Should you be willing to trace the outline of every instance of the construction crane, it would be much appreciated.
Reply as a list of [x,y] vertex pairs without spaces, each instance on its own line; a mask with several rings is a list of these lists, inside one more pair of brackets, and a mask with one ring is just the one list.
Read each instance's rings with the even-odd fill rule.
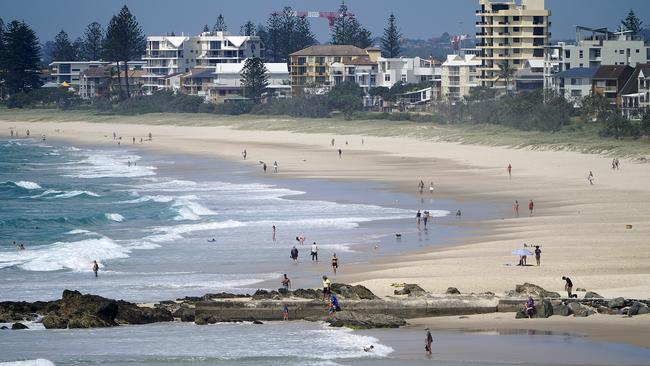
[[[329,23],[329,28],[333,27],[335,22],[337,18],[341,16],[342,14],[338,12],[330,12],[308,11],[292,11],[292,16],[296,17],[319,18],[327,18]],[[280,15],[284,12],[280,11],[276,11],[271,14],[274,15]],[[352,17],[356,16],[354,13],[347,12],[346,15]]]

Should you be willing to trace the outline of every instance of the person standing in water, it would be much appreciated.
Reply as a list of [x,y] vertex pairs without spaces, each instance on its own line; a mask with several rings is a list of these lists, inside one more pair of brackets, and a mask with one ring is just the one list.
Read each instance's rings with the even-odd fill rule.
[[425,350],[427,355],[431,355],[432,353],[432,346],[433,338],[429,328],[426,328],[425,343]]
[[132,139],[132,143],[135,144],[136,143],[136,139],[134,136]]
[[272,241],[276,242],[276,226],[274,225],[272,225]]
[[291,248],[290,256],[294,262],[297,262],[298,260],[298,254],[299,254],[298,250],[294,245],[292,249]]
[[331,146],[333,147],[335,144],[335,140],[333,137],[331,140]]
[[433,194],[434,190],[434,186],[433,182],[430,182],[429,190],[430,194]]
[[312,246],[311,247],[311,257],[312,261],[314,261],[318,262],[318,249],[316,243],[317,242],[313,242]]
[[152,134],[153,133],[149,132],[148,137],[151,142],[152,140]]
[[274,166],[274,173],[277,173],[278,171],[278,165],[277,161],[274,161],[273,168]]
[[336,255],[336,253],[334,253],[331,259],[331,265],[333,270],[333,274],[335,275],[337,274],[338,264],[338,259]]
[[265,174],[267,170],[267,166],[266,163],[263,163],[263,170]]
[[342,151],[339,147],[338,151],[339,159],[343,158],[342,157]]
[[509,175],[510,179],[511,177],[512,168],[511,164],[508,164],[507,171]]
[[245,148],[242,152],[243,159],[246,160],[247,154],[247,152]]
[[421,180],[418,185],[420,195],[421,193],[422,195],[424,188],[424,182]]
[[421,221],[421,219],[422,215],[420,210],[418,210],[416,214],[416,223],[418,228],[419,228]]
[[94,273],[95,277],[98,277],[98,272],[99,268],[98,264],[96,260],[93,260],[93,264],[92,269]]

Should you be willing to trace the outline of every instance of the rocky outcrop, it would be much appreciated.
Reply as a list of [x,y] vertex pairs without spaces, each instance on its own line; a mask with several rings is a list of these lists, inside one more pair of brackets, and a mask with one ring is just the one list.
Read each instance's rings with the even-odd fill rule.
[[628,309],[627,316],[632,316],[642,314],[646,314],[650,313],[650,309],[647,305],[637,301],[635,301]]
[[455,295],[459,295],[460,293],[460,291],[455,287],[448,287],[445,293],[448,294]]
[[625,299],[623,297],[619,297],[608,301],[607,306],[607,307],[615,309],[619,309],[625,307],[626,303]]
[[344,299],[353,300],[372,300],[379,298],[367,288],[361,285],[350,285],[337,283],[333,283],[331,286],[332,291],[340,297]]
[[[536,304],[534,314],[533,312],[532,318],[547,318],[554,315],[554,309],[550,299],[544,299]],[[528,315],[522,305],[522,309],[516,312],[515,318],[519,319],[522,318],[528,318]]]
[[601,299],[604,297],[595,292],[589,291],[585,293],[584,298],[587,299]]
[[401,289],[398,289],[394,290],[394,294],[397,295],[407,295],[411,297],[413,297],[422,296],[426,294],[426,291],[418,285],[416,284],[407,284],[405,283]]
[[11,329],[13,330],[17,330],[30,329],[27,326],[19,322],[15,322],[17,323],[12,324]]
[[335,312],[324,321],[335,327],[347,327],[355,329],[391,328],[397,328],[406,325],[406,321],[403,319],[392,315],[382,314],[367,314],[351,311],[343,311],[339,312]]
[[535,298],[561,298],[558,292],[552,292],[548,291],[541,287],[530,283],[525,283],[521,285],[516,285],[515,290],[508,291],[506,294],[509,297],[527,297],[529,296]]

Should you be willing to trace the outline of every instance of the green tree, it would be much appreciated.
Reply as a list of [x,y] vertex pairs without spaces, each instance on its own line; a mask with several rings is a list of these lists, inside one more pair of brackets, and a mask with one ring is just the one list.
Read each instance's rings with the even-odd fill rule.
[[227,26],[225,22],[225,20],[222,14],[219,14],[213,27],[213,31],[216,32],[226,32],[227,30]]
[[626,18],[621,21],[621,25],[624,30],[632,31],[633,35],[638,35],[642,33],[643,27],[643,23],[636,15],[633,9],[630,10]]
[[583,121],[588,122],[594,120],[598,120],[603,121],[607,116],[610,106],[609,101],[606,97],[601,94],[594,94],[585,97],[581,100],[580,107],[580,113],[582,117]]
[[309,23],[305,17],[296,17],[295,13],[291,7],[285,7],[282,11],[271,14],[268,20],[266,32],[260,32],[260,35],[266,47],[266,54],[269,59],[275,62],[279,62],[286,61],[291,53],[317,43]]
[[292,31],[291,46],[287,54],[289,54],[310,46],[316,43],[315,35],[313,33],[309,22],[306,17],[302,16],[297,18],[294,24],[294,27]]
[[399,57],[401,51],[400,44],[402,35],[397,27],[394,14],[391,13],[388,19],[388,24],[384,31],[383,37],[381,37],[381,43],[382,53],[384,57],[390,58],[394,58]]
[[254,23],[249,20],[241,26],[240,30],[240,34],[244,36],[255,36],[256,34],[256,27]]
[[516,69],[510,65],[506,60],[498,65],[499,69],[498,74],[498,79],[500,79],[505,80],[506,84],[506,94],[510,94],[511,85],[511,81],[516,71]]
[[369,89],[369,95],[373,97],[379,96],[380,97],[384,100],[389,100],[390,96],[390,89],[386,87],[381,86],[379,87],[373,87]]
[[205,24],[202,30],[202,33],[209,33],[210,31],[210,30],[207,24]]
[[364,94],[362,88],[354,82],[350,81],[345,81],[333,87],[327,96],[328,104],[331,109],[342,111],[346,119],[349,119],[355,111],[363,109],[363,98]]
[[102,44],[104,41],[104,31],[100,23],[96,22],[91,22],[86,28],[84,32],[82,50],[82,55],[85,60],[91,60],[93,61],[102,59]]
[[640,133],[641,133],[646,136],[650,136],[650,108],[645,108],[645,109],[642,114],[642,118],[640,124]]
[[1,68],[5,70],[5,81],[6,91],[10,94],[36,89],[41,85],[39,77],[40,53],[40,45],[34,31],[24,22],[14,21],[8,24],[4,33],[4,49]]
[[629,120],[625,118],[619,110],[613,110],[615,111],[610,111],[604,121],[604,124],[602,128],[599,133],[603,137],[613,137],[617,139],[627,136],[638,136],[639,132],[638,127],[634,126]]
[[356,18],[349,13],[347,7],[344,2],[342,2],[339,9],[339,15],[336,19],[333,27],[331,31],[332,38],[331,43],[335,45],[353,45],[361,48],[365,48],[371,45],[371,32],[360,25]]
[[127,98],[130,98],[130,87],[128,77],[128,61],[139,59],[144,51],[146,43],[146,39],[139,24],[126,5],[125,5],[117,15],[113,16],[107,28],[106,36],[103,47],[104,49],[105,60],[112,61],[117,63],[118,79],[120,98],[122,98],[122,90],[120,74],[120,62],[124,64],[126,92]]
[[68,35],[65,31],[61,30],[55,37],[55,43],[53,53],[53,61],[77,61],[77,57],[78,55],[73,44],[71,42]]
[[241,73],[241,78],[240,80],[244,89],[244,96],[258,102],[262,95],[266,90],[268,86],[268,71],[260,58],[254,57],[256,58],[248,58],[245,63]]
[[265,44],[267,53],[267,57],[274,62],[278,62],[282,60],[288,56],[282,53],[283,51],[283,45],[282,41],[283,37],[283,29],[282,20],[280,14],[276,13],[272,13],[267,22],[267,41]]

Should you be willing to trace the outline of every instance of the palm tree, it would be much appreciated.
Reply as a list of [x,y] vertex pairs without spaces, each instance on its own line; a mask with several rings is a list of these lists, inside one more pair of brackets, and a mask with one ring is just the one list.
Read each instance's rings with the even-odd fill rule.
[[510,89],[511,81],[516,71],[517,70],[513,67],[507,62],[503,62],[498,65],[499,66],[499,70],[497,80],[501,79],[505,79],[506,83],[506,94],[509,94]]

